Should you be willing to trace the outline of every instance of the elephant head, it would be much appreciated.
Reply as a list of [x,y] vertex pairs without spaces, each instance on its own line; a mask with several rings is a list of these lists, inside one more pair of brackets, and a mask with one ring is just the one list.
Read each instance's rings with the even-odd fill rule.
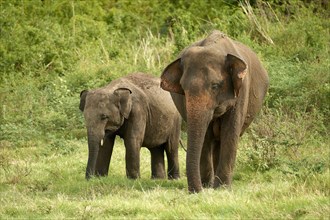
[[128,119],[132,106],[131,90],[127,88],[120,88],[111,91],[109,88],[102,88],[90,91],[85,90],[80,93],[80,109],[84,115],[88,138],[88,147],[89,151],[88,160],[86,171],[86,179],[89,179],[95,172],[96,161],[98,156],[99,148],[103,143],[106,133],[113,133],[119,129],[123,124],[125,118]]
[[[186,168],[189,190],[191,192],[199,192],[202,188],[200,173],[200,161],[202,148],[207,129],[212,119],[221,116],[234,106],[240,94],[241,88],[244,82],[248,67],[246,62],[240,56],[230,45],[230,42],[221,35],[215,39],[212,39],[212,42],[202,41],[186,49],[181,53],[180,57],[165,68],[161,76],[161,86],[164,90],[184,96],[184,100],[185,110],[179,112],[187,122],[188,145],[187,149]],[[215,46],[214,41],[221,41],[221,47]]]

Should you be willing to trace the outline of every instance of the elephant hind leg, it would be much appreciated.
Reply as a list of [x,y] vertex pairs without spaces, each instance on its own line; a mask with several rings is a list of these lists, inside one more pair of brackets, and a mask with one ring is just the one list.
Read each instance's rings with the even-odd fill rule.
[[173,121],[171,134],[170,134],[166,143],[164,143],[164,148],[166,153],[168,165],[167,170],[168,179],[171,180],[180,178],[179,160],[178,151],[180,138],[181,126],[181,117],[178,115],[176,119]]
[[200,166],[200,170],[202,186],[207,188],[209,187],[213,187],[214,177],[214,170],[212,160],[212,151],[207,147],[203,147],[201,158]]
[[178,149],[179,139],[178,139],[174,141],[170,141],[165,144],[165,148],[168,164],[168,169],[167,171],[168,179],[172,180],[175,179],[179,179],[180,177],[179,161],[178,156]]
[[162,146],[161,146],[154,148],[150,148],[149,150],[151,154],[151,178],[156,179],[163,179],[167,176],[165,174],[164,155],[164,147]]
[[215,154],[215,150],[218,146],[219,148],[218,141],[215,140],[214,135],[212,131],[212,124],[208,129],[206,133],[203,145],[200,162],[200,168],[201,180],[203,187],[213,187],[214,179],[215,168],[214,164]]

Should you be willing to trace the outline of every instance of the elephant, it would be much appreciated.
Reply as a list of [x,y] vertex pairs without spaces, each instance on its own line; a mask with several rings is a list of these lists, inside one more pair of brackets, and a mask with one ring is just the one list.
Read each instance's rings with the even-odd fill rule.
[[218,30],[214,30],[205,38],[183,49],[177,58],[164,69],[161,75],[161,88],[170,92],[173,100],[182,117],[187,123],[187,139],[186,170],[188,185],[189,193],[198,193],[205,187],[219,187],[230,188],[235,164],[238,143],[239,139],[261,109],[269,84],[269,78],[267,72],[254,52],[247,46],[232,39]]
[[168,179],[176,179],[180,178],[178,155],[178,147],[180,135],[181,121],[181,117],[172,100],[169,92],[165,91],[160,88],[160,78],[143,73],[137,72],[125,76],[112,81],[106,86],[89,91],[87,90],[82,91],[80,95],[80,109],[83,113],[87,130],[88,147],[89,151],[85,177],[87,180],[94,176],[107,176],[108,174],[115,139],[116,135],[123,139],[125,147],[126,176],[131,179],[135,179],[140,177],[140,152],[141,146],[148,148],[151,154],[151,166],[152,178],[166,178],[164,159],[164,150],[166,153],[168,164],[168,169],[167,173]]

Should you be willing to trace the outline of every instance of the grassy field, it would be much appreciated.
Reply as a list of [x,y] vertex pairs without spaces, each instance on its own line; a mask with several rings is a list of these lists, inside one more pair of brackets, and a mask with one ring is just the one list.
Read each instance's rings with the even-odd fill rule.
[[[125,219],[327,219],[330,214],[330,125],[330,95],[329,6],[322,1],[274,1],[212,1],[191,0],[165,1],[150,0],[124,1],[93,0],[89,1],[20,1],[2,0],[0,7],[0,219]],[[102,86],[119,77],[135,71],[142,71],[159,76],[166,65],[170,63],[185,46],[204,37],[213,29],[218,29],[253,48],[259,56],[269,73],[271,84],[262,112],[240,140],[232,189],[204,189],[200,194],[188,194],[185,172],[185,151],[180,147],[180,159],[181,179],[176,181],[150,179],[150,155],[147,149],[141,149],[141,179],[134,181],[125,178],[124,146],[122,140],[118,139],[114,149],[109,176],[85,181],[84,176],[88,154],[86,134],[83,117],[78,108],[80,90]],[[186,133],[182,130],[182,140],[186,146]]]
[[[1,179],[1,204],[0,211],[2,219],[11,218],[54,218],[58,219],[69,218],[85,219],[94,218],[105,218],[180,219],[227,218],[244,219],[248,218],[275,219],[294,219],[298,218],[311,219],[326,219],[329,213],[329,172],[318,172],[316,167],[299,168],[298,175],[289,171],[287,167],[279,166],[266,172],[252,171],[246,167],[247,154],[244,150],[239,151],[238,164],[232,189],[222,189],[218,190],[206,189],[201,194],[191,195],[187,193],[187,181],[183,171],[181,180],[176,181],[156,180],[150,180],[150,156],[147,149],[142,149],[141,170],[141,179],[134,181],[125,178],[124,146],[119,138],[115,147],[109,176],[106,178],[94,179],[88,182],[84,178],[84,172],[87,154],[86,140],[71,140],[56,144],[52,144],[52,150],[45,150],[45,143],[35,143],[20,149],[1,149],[2,160]],[[185,153],[181,147],[180,154],[181,170],[184,171],[185,163],[184,157]],[[248,145],[244,139],[241,146]],[[303,166],[309,163],[301,161]],[[320,147],[328,149],[325,145]],[[329,150],[323,153],[329,154]]]

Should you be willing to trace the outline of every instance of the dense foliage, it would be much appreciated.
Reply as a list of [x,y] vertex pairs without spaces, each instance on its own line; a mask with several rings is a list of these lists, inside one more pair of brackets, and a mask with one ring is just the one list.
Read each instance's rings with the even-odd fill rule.
[[[278,172],[290,178],[298,178],[297,184],[310,184],[312,189],[318,189],[322,195],[329,196],[329,129],[330,101],[329,6],[328,1],[277,0],[267,1],[244,1],[224,0],[220,1],[186,0],[92,0],[88,1],[48,0],[40,1],[2,0],[0,6],[0,186],[6,189],[21,182],[16,180],[17,166],[16,161],[29,161],[30,157],[36,158],[53,155],[76,157],[78,152],[86,148],[85,128],[82,116],[78,108],[80,90],[102,86],[114,79],[135,71],[147,72],[159,76],[166,65],[187,45],[206,36],[210,31],[217,29],[248,45],[256,51],[270,74],[271,83],[264,108],[259,117],[243,137],[235,180],[249,181],[248,175],[252,172]],[[12,216],[11,212],[7,210],[5,217]],[[83,170],[79,170],[78,176],[83,176]],[[327,207],[325,212],[329,214],[329,201]],[[20,183],[24,186],[32,187],[27,183]],[[83,156],[87,159],[87,150]]]

